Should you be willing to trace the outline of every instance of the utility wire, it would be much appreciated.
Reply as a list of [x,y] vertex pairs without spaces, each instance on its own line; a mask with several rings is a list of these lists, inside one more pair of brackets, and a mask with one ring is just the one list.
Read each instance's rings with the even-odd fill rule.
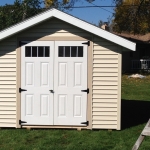
[[[95,6],[73,6],[69,7],[70,8],[89,8],[94,7],[92,8],[97,7],[101,7],[99,8],[108,7],[113,7],[114,8],[119,6],[105,6],[101,5],[103,6],[98,5],[100,6],[97,5]],[[121,6],[121,4],[119,7],[123,7],[125,6],[128,7],[126,6],[131,7],[139,7],[139,5],[123,5]],[[66,6],[63,7],[63,6],[60,8],[68,8],[68,7],[64,7]],[[144,6],[150,6],[150,5],[141,5]],[[112,13],[112,12],[111,11],[111,13]]]
[[108,12],[112,14],[114,14],[114,13],[106,9],[102,8],[102,7],[95,4],[91,2],[88,2],[95,6]]
[[[115,13],[112,12],[108,10],[101,7],[97,7],[104,10],[112,14],[111,18],[109,19],[112,20],[112,18],[113,18]],[[97,5],[91,2],[90,2],[92,5],[97,6]]]

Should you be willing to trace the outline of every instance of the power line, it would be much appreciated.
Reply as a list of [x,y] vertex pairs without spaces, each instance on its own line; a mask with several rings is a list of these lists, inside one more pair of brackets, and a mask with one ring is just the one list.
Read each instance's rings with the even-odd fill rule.
[[93,4],[95,3],[89,2],[93,5],[99,7],[99,8],[104,10],[112,14],[114,14],[114,13],[108,10],[98,6],[99,5]]
[[[114,8],[119,6],[101,6],[95,5],[97,6],[73,6],[69,7],[70,8],[90,8],[94,7],[92,8],[97,7],[101,8],[106,7],[113,7]],[[139,5],[121,5],[118,7],[125,7],[123,6],[134,7],[139,7]],[[63,6],[60,8],[68,8],[68,7],[64,7],[66,6],[63,7]],[[150,5],[141,5],[144,6],[150,6]],[[112,13],[112,12],[111,11],[111,13]]]

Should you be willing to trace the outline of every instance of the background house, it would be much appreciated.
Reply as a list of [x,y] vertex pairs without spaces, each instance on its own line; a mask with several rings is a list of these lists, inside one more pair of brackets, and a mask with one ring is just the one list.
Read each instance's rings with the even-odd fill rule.
[[135,52],[124,51],[122,54],[122,71],[123,73],[128,72],[137,72],[142,69],[147,70],[149,70],[150,68],[150,33],[142,36],[143,35],[134,35],[122,33],[123,34],[116,34],[124,38],[136,43],[136,50]]

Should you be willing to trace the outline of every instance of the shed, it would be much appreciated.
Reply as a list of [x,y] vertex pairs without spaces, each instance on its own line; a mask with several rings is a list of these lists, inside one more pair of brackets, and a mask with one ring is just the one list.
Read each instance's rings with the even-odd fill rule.
[[112,129],[121,130],[121,71],[122,51],[126,49],[127,50],[135,51],[135,43],[129,41],[86,22],[56,9],[50,9],[33,17],[6,29],[0,32],[0,127],[10,127],[19,128],[23,127],[46,128],[74,128],[97,129]]

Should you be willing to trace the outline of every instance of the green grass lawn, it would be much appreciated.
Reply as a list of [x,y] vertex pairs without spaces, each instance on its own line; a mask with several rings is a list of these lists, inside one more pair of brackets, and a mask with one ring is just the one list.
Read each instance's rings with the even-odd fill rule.
[[[80,131],[74,130],[51,130],[53,129],[47,130],[33,130],[29,131],[25,129],[2,129],[0,132],[1,132],[0,137],[0,149],[3,150],[47,150],[51,149],[53,150],[57,149],[72,150],[131,150],[131,149],[133,145],[140,133],[142,128],[145,126],[143,125],[138,125],[140,126],[133,127],[125,130],[119,131],[112,131],[112,132],[105,130],[95,130],[97,131],[85,130]],[[147,137],[146,139],[141,147],[141,150],[148,150],[150,147],[150,141]]]
[[133,100],[143,100],[150,101],[150,75],[146,76],[147,77],[142,79],[136,78],[138,79],[134,78],[128,78],[128,76],[127,75],[123,75],[122,78],[122,99]]
[[[18,129],[0,129],[0,150],[53,150],[57,149],[74,150],[131,150],[134,144],[144,127],[149,118],[150,110],[150,76],[148,76],[144,79],[129,79],[124,75],[122,78],[122,119],[122,130],[120,131],[112,130],[114,131],[102,130],[81,130],[83,131],[72,130],[44,129],[34,130]],[[146,137],[144,141],[138,150],[150,150],[150,138]]]

